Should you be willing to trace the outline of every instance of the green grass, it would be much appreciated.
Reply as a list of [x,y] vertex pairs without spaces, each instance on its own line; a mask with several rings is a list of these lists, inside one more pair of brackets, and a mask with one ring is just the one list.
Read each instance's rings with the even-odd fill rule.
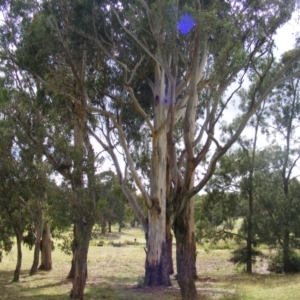
[[[101,237],[91,242],[88,259],[88,278],[85,293],[85,299],[101,299],[146,300],[154,299],[171,300],[181,299],[177,282],[172,278],[172,288],[140,288],[144,274],[144,261],[145,257],[144,246],[144,235],[141,229],[134,228],[119,234],[115,232],[107,238]],[[202,248],[198,248],[197,267],[200,280],[196,284],[200,294],[199,299],[206,300],[218,299],[223,300],[288,300],[299,299],[300,291],[300,275],[283,275],[255,274],[250,276],[242,272],[229,262],[230,250],[226,249],[211,250],[207,252]],[[71,287],[71,282],[65,279],[69,271],[71,257],[61,253],[57,247],[53,252],[53,270],[49,272],[38,272],[34,277],[28,276],[32,261],[33,253],[23,246],[23,262],[20,283],[11,283],[16,260],[16,248],[9,254],[4,256],[3,261],[0,265],[0,299],[19,299],[50,300],[69,299],[69,294]],[[121,242],[134,240],[135,237],[140,244],[136,246],[128,246],[116,248],[106,243],[110,241]],[[254,270],[261,271],[267,264],[260,260]],[[94,242],[103,239],[106,244],[102,247],[96,247]]]

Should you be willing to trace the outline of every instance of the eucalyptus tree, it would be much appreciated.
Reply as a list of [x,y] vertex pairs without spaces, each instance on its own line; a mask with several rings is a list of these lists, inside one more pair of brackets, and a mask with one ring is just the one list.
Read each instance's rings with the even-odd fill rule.
[[[273,37],[279,27],[289,20],[295,7],[295,2],[275,1],[256,2],[246,1],[193,1],[180,2],[160,1],[151,2],[139,0],[128,3],[124,1],[94,6],[90,12],[93,17],[93,34],[77,28],[77,32],[91,42],[111,60],[107,67],[111,73],[118,73],[120,80],[103,92],[105,97],[101,103],[88,105],[89,111],[105,120],[93,134],[103,148],[107,150],[114,162],[123,189],[141,219],[147,232],[147,251],[145,285],[169,284],[166,251],[166,206],[173,212],[173,227],[176,238],[178,279],[183,299],[196,299],[196,290],[193,278],[193,268],[195,257],[195,249],[192,214],[193,210],[191,200],[196,193],[203,189],[214,172],[218,161],[236,141],[249,120],[275,86],[287,79],[300,74],[286,75],[285,71],[299,58],[299,50],[291,59],[288,64],[282,65],[269,77],[270,71],[274,63],[273,51],[274,45]],[[142,135],[152,143],[148,148],[151,159],[150,163],[149,192],[145,189],[133,159],[133,146],[126,138],[122,109],[130,105],[145,119],[141,129]],[[232,135],[222,142],[217,140],[215,136],[216,125],[221,122],[225,110],[250,70],[255,73],[255,85],[249,98],[244,100],[245,109]],[[148,207],[148,224],[137,206],[134,198],[126,189],[123,183],[126,172],[130,172]],[[150,113],[145,111],[137,86],[141,82],[140,78],[144,79],[151,89],[152,106]],[[123,173],[116,153],[118,144],[122,149],[126,165]],[[225,91],[234,83],[238,84],[236,90],[226,98]],[[201,167],[201,172],[195,182],[195,171]],[[105,39],[102,35],[105,27]]]
[[[285,71],[300,55],[297,51],[290,61],[276,71],[259,97],[256,97],[274,62],[272,51],[274,47],[273,37],[277,29],[289,19],[295,7],[295,2],[275,1],[254,2],[250,1],[143,1],[58,1],[24,2],[31,9],[29,15],[20,5],[6,4],[9,14],[3,9],[7,22],[2,28],[2,47],[14,72],[7,75],[15,80],[13,86],[27,95],[29,107],[35,107],[30,116],[19,108],[14,116],[34,146],[40,148],[53,167],[70,181],[74,191],[74,218],[78,235],[77,241],[83,247],[78,247],[77,274],[73,282],[72,298],[82,298],[85,283],[87,246],[92,224],[90,213],[94,211],[94,156],[89,137],[91,134],[109,154],[113,160],[122,189],[140,219],[147,234],[147,250],[145,283],[149,285],[170,284],[166,232],[170,227],[166,227],[167,211],[173,214],[173,226],[176,238],[178,279],[183,299],[196,299],[196,291],[194,280],[195,248],[193,226],[193,196],[205,187],[206,183],[213,174],[218,161],[238,138],[248,121],[274,87],[295,74],[286,75]],[[237,83],[237,91],[250,68],[256,72],[255,88],[245,104],[246,108],[235,131],[224,142],[216,141],[215,129],[232,97],[225,98],[224,93],[232,83]],[[147,151],[151,157],[150,164],[149,191],[145,186],[136,167],[132,154],[134,148],[130,136],[135,120],[139,120],[139,127],[144,137],[150,141]],[[143,197],[148,210],[147,219],[127,185],[126,177],[131,175]],[[124,173],[117,154],[121,150],[125,158]],[[144,94],[141,85],[148,85],[148,93]],[[194,173],[201,166],[198,179]],[[264,58],[265,64],[261,65],[260,58]],[[31,123],[37,131],[31,130]],[[84,185],[83,176],[88,180]]]
[[90,237],[94,221],[93,215],[95,211],[95,181],[94,177],[96,165],[94,151],[88,132],[88,123],[92,123],[93,119],[87,110],[87,94],[84,82],[90,71],[88,67],[92,60],[93,64],[101,63],[93,59],[95,49],[71,32],[68,23],[80,5],[80,1],[71,4],[67,1],[46,1],[42,2],[30,1],[16,1],[14,2],[2,2],[1,6],[4,22],[1,27],[1,65],[5,78],[6,87],[11,90],[10,102],[4,113],[14,121],[23,144],[39,158],[46,159],[53,169],[67,180],[72,190],[71,217],[74,223],[75,266],[74,270],[73,287],[71,294],[71,299],[82,299],[87,275],[87,256]]
[[111,170],[100,173],[96,177],[96,195],[98,212],[96,218],[95,222],[99,224],[101,228],[102,234],[105,234],[108,224],[108,232],[111,232],[111,225],[117,223],[119,226],[119,232],[121,232],[121,228],[124,226],[125,214],[125,207],[126,199],[123,194],[123,193],[118,184],[116,175]]

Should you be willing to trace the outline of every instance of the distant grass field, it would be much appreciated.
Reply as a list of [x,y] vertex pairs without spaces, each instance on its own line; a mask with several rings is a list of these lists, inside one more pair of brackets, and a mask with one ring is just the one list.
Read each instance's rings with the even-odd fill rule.
[[[91,241],[88,259],[88,278],[85,293],[85,299],[101,299],[144,300],[157,299],[162,300],[181,299],[178,285],[172,275],[172,288],[139,288],[143,282],[145,253],[144,248],[144,234],[140,228],[125,229],[122,234],[115,232],[107,237],[101,237]],[[225,300],[293,300],[300,299],[300,275],[281,275],[259,274],[247,275],[228,261],[231,251],[219,246],[223,249],[206,251],[202,248],[198,248],[197,263],[198,274],[200,278],[196,283],[199,293],[199,299],[208,300],[216,299]],[[68,299],[71,286],[71,282],[65,279],[69,271],[71,257],[64,254],[56,247],[52,254],[53,268],[52,272],[40,272],[32,277],[28,275],[32,260],[33,253],[23,246],[23,262],[20,283],[11,283],[16,260],[16,248],[9,255],[4,255],[3,260],[0,264],[0,299],[18,299],[51,300]],[[136,238],[139,245],[126,246],[118,248],[107,245],[109,241],[119,242],[132,241]],[[255,270],[260,272],[266,267],[264,261],[257,263]],[[106,244],[102,247],[95,246],[98,240],[103,240]]]

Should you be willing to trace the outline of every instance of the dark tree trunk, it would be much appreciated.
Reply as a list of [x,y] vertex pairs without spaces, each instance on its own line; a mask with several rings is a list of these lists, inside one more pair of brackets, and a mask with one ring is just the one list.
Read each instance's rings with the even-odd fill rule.
[[[108,224],[108,232],[111,233],[111,221],[109,221]],[[120,233],[120,230],[119,231]]]
[[36,230],[36,236],[34,248],[34,254],[33,263],[29,273],[30,277],[31,276],[37,273],[39,262],[40,247],[41,233],[41,229],[40,225],[36,225],[37,228],[35,228]]
[[177,216],[174,225],[174,230],[176,241],[176,255],[178,278],[178,283],[180,287],[182,298],[184,300],[195,300],[197,297],[197,292],[194,280],[195,271],[193,269],[193,262],[195,254],[195,245],[193,240],[189,236],[189,215],[187,211],[185,215]]
[[252,273],[252,239],[250,235],[249,237],[249,233],[248,231],[248,236],[246,241],[247,245],[246,246],[246,272],[250,274]]
[[87,258],[89,245],[93,224],[85,222],[83,220],[76,222],[75,227],[76,240],[78,241],[77,249],[75,259],[75,275],[73,279],[73,286],[69,297],[73,300],[83,300],[84,289],[86,284],[87,274]]
[[[160,262],[155,261],[149,262],[149,259],[146,258],[146,264],[145,269],[146,269],[144,282],[145,286],[171,286],[171,283],[169,275],[169,257],[167,249],[167,244],[164,242],[162,245],[162,251],[160,259]],[[148,252],[147,255],[148,257]]]
[[20,273],[22,262],[22,249],[21,245],[22,239],[22,233],[19,232],[21,231],[15,230],[16,237],[17,241],[17,262],[16,267],[14,273],[13,282],[17,282],[19,281]]
[[52,251],[51,236],[50,225],[48,224],[47,223],[43,230],[42,238],[41,243],[41,264],[39,268],[40,270],[44,270],[48,271],[52,270],[52,255],[51,257]]
[[295,272],[295,268],[293,264],[291,263],[290,256],[289,238],[289,230],[285,229],[287,230],[284,230],[283,243],[283,271],[286,273],[290,273]]
[[101,234],[104,235],[105,235],[106,231],[106,221],[104,218],[101,222],[101,227],[100,225],[101,229]]
[[173,236],[171,231],[172,221],[170,216],[167,212],[166,217],[166,245],[168,258],[169,274],[174,274],[173,260],[172,253],[172,246]]
[[194,222],[194,200],[192,197],[189,202],[188,209],[188,213],[187,220],[189,223],[187,227],[188,233],[188,239],[190,242],[190,244],[188,248],[189,249],[190,261],[190,265],[193,278],[196,279],[198,278],[197,274],[196,261],[197,254],[196,245],[195,235]]
[[[252,273],[252,225],[253,205],[253,197],[252,190],[250,190],[248,196],[249,196],[248,201],[249,199],[248,208],[249,212],[248,210],[247,225],[247,237],[246,244],[247,242],[246,249],[246,272],[248,273]],[[252,182],[252,176],[251,179],[251,184]]]

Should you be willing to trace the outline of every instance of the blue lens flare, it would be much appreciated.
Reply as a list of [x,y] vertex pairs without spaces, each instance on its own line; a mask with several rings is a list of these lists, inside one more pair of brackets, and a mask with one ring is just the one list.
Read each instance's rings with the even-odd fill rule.
[[188,13],[187,13],[183,15],[179,21],[177,26],[179,31],[183,34],[188,34],[192,29],[195,25],[195,22],[191,15]]

